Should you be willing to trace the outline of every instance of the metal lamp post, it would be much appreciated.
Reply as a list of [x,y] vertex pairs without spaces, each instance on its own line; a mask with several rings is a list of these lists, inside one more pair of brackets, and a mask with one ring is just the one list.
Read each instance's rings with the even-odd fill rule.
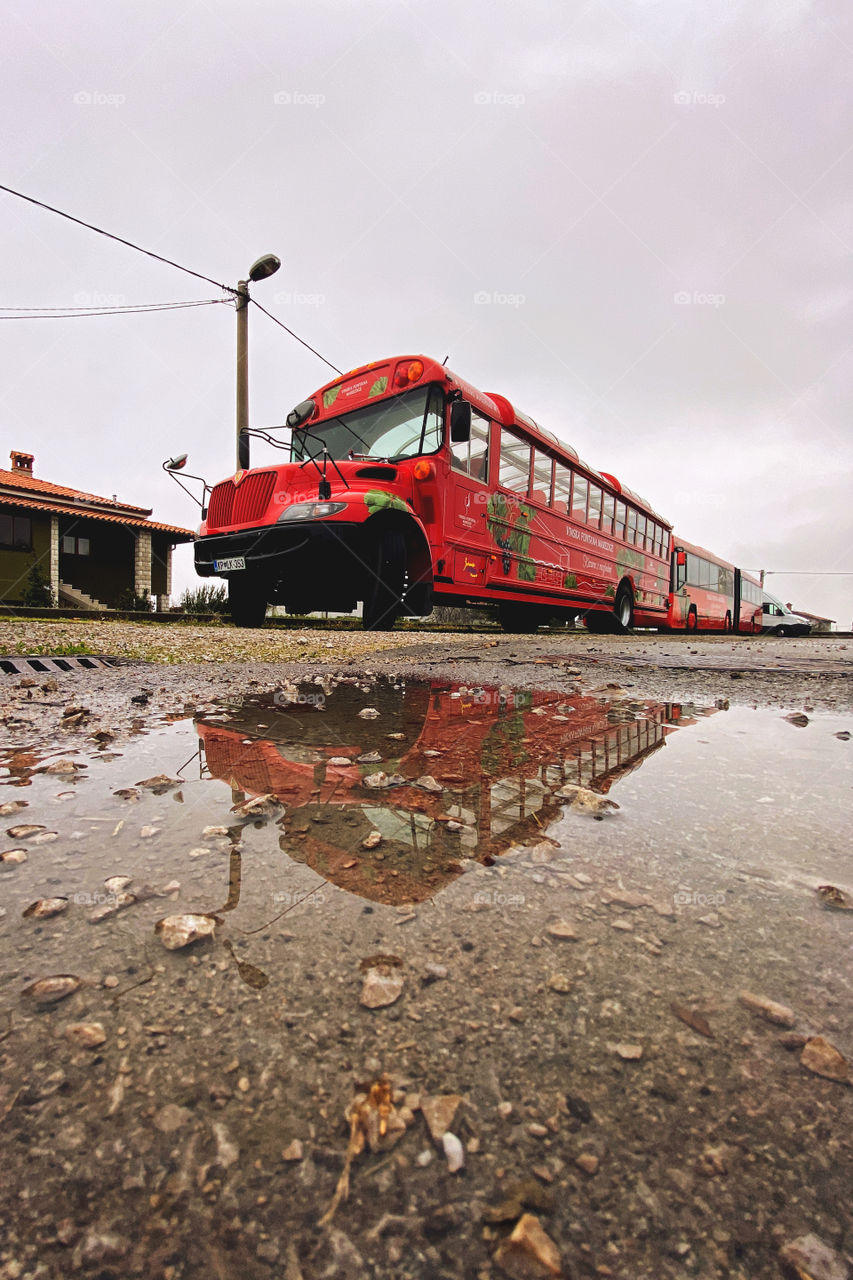
[[270,254],[261,257],[251,266],[247,280],[239,280],[237,288],[237,371],[236,394],[236,420],[237,470],[247,470],[250,462],[248,427],[248,334],[249,282],[256,282],[274,274],[281,266],[280,258]]

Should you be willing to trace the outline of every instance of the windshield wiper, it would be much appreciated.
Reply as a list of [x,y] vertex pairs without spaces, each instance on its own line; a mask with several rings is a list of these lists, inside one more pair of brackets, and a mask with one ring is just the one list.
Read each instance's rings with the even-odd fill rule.
[[[326,442],[316,434],[311,437],[322,445],[323,464],[322,468],[316,459],[320,456],[319,450],[316,455],[309,454],[299,465],[302,470],[310,461],[320,476],[318,491],[318,496],[321,501],[329,500],[331,493],[331,489],[326,474],[328,461],[332,464],[344,488],[349,490],[349,484],[328,449]],[[305,444],[304,437],[302,443]]]

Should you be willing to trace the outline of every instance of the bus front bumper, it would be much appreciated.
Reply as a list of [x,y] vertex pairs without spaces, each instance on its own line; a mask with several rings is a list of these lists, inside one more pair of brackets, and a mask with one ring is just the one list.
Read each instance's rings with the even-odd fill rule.
[[348,565],[348,572],[352,574],[353,560],[360,568],[363,526],[354,522],[305,521],[273,525],[230,533],[216,533],[196,539],[194,543],[195,571],[201,576],[241,576],[245,574],[273,581],[286,577],[304,578],[308,573],[339,574],[343,566]]

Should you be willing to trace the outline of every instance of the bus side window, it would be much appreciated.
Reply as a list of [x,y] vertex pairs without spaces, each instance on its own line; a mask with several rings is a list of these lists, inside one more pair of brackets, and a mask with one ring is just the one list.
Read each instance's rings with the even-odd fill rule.
[[586,518],[587,498],[587,480],[583,477],[575,474],[574,479],[572,503],[572,518],[578,521],[585,522]]
[[627,526],[626,541],[630,544],[634,544],[636,541],[638,514],[635,509],[628,507],[627,512]]
[[490,422],[473,410],[470,436],[468,440],[463,442],[450,442],[452,468],[484,483],[488,483],[488,455]]
[[553,500],[553,507],[563,515],[570,515],[570,504],[572,472],[558,461],[555,468]]
[[602,490],[596,485],[590,484],[589,489],[588,523],[597,528],[600,524],[602,500]]
[[533,463],[532,484],[530,496],[532,500],[547,505],[551,503],[552,475],[552,459],[535,449]]
[[504,429],[501,433],[499,482],[501,486],[521,495],[526,498],[528,490],[531,446]]
[[615,510],[614,535],[616,538],[624,540],[625,536],[626,522],[626,503],[617,500]]
[[615,506],[614,495],[605,491],[603,497],[603,510],[602,531],[612,535]]
[[636,545],[642,549],[644,547],[646,527],[646,517],[643,515],[638,515],[637,520],[637,529],[635,537]]

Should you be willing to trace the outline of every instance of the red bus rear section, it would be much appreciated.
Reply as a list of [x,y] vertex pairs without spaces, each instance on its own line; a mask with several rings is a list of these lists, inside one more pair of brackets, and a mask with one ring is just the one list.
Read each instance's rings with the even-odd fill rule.
[[261,625],[268,603],[283,604],[290,612],[351,611],[361,602],[365,628],[386,629],[401,615],[425,616],[434,603],[495,606],[505,630],[527,631],[549,618],[583,615],[591,631],[673,624],[675,595],[671,588],[671,524],[609,473],[595,471],[569,447],[499,395],[480,392],[439,363],[424,356],[402,356],[364,366],[324,386],[287,417],[293,435],[287,462],[240,472],[214,487],[195,547],[196,570],[201,576],[218,575],[227,579],[232,616],[237,625]]
[[672,553],[670,601],[667,622],[668,629],[758,633],[762,626],[762,590],[758,581],[744,571],[700,547],[675,539]]

